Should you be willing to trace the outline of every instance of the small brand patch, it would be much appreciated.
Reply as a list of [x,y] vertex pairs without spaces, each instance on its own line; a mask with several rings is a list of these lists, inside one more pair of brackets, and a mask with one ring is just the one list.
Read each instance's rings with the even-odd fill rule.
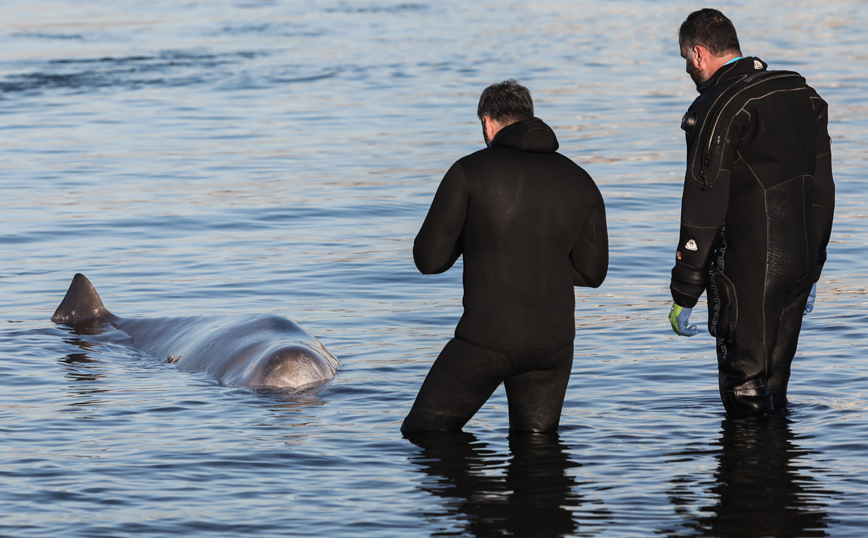
[[693,239],[690,239],[685,245],[685,249],[692,251],[697,251],[698,247],[696,243]]
[[757,60],[754,61],[754,66],[756,70],[761,70],[762,68],[763,67],[761,62]]

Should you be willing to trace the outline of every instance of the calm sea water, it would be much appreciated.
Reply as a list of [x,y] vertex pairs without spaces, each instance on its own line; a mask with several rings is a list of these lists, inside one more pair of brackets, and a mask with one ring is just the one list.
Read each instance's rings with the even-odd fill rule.
[[[866,164],[868,61],[863,33],[868,21],[864,1],[724,2],[719,6],[736,22],[745,52],[805,75],[829,103],[839,205],[816,310],[806,319],[786,417],[728,422],[718,401],[712,338],[677,339],[668,327],[668,275],[677,234],[684,152],[680,118],[695,94],[674,41],[677,27],[695,3],[674,1],[536,2],[226,0],[188,1],[7,0],[0,5],[0,353],[0,536],[490,536],[863,536],[868,510],[868,367],[866,363]],[[576,358],[559,437],[508,436],[505,394],[500,390],[461,434],[405,441],[398,430],[422,380],[460,317],[461,270],[424,278],[413,267],[410,247],[440,178],[453,160],[482,146],[474,106],[483,86],[510,76],[532,88],[539,115],[555,127],[563,151],[594,175],[607,202],[611,243],[611,275],[600,290],[578,290]],[[225,388],[207,374],[190,374],[129,348],[81,335],[48,321],[76,271],[90,276],[108,308],[122,317],[277,312],[308,328],[344,363],[335,381],[301,393],[257,392]]]

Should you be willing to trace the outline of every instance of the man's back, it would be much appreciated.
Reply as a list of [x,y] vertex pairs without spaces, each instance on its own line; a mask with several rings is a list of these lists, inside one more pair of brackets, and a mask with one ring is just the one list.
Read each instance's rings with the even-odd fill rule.
[[[428,217],[415,241],[414,258],[422,273],[444,271],[442,254],[462,252],[464,256],[464,314],[456,330],[456,336],[469,342],[510,351],[536,345],[561,346],[569,344],[575,338],[573,285],[599,286],[605,277],[608,264],[607,239],[603,201],[598,189],[588,174],[569,159],[555,152],[558,146],[554,133],[540,120],[532,119],[511,124],[499,133],[490,147],[459,160],[445,177]],[[450,200],[449,209],[442,208],[437,199]],[[459,247],[455,250],[445,248],[450,241]]]
[[699,332],[688,320],[701,294],[707,291],[709,312],[708,331],[715,337],[721,400],[729,416],[764,414],[788,405],[787,388],[802,321],[819,279],[831,230],[834,198],[826,104],[797,72],[769,71],[764,61],[742,54],[734,24],[718,10],[707,8],[690,13],[679,29],[679,47],[687,69],[700,94],[682,120],[688,148],[687,164],[682,201],[681,228],[670,287],[674,303],[668,317],[675,333],[688,337]]
[[[810,287],[818,275],[818,233],[814,218],[815,173],[818,159],[830,161],[829,140],[821,135],[818,117],[826,114],[826,105],[798,74],[779,71],[766,76],[775,78],[750,90],[733,121],[738,124],[736,131],[742,140],[738,149],[738,158],[732,165],[729,206],[726,217],[727,259],[732,262],[730,273],[733,278],[765,270],[763,293],[769,297],[780,297],[784,300],[801,288]],[[831,186],[831,174],[821,174],[816,177],[818,196],[824,197],[826,189]],[[757,251],[766,253],[765,258],[756,256]]]
[[682,248],[693,238],[697,250],[681,248],[679,262],[703,274],[718,244],[718,231],[725,225],[727,273],[737,278],[741,272],[772,285],[778,283],[792,289],[804,287],[796,282],[812,283],[817,275],[831,228],[831,209],[834,192],[831,175],[830,143],[826,130],[826,104],[798,73],[766,71],[764,62],[754,58],[745,58],[723,68],[699,89],[701,93],[686,115],[696,124],[687,127],[688,163],[682,207]]
[[464,256],[464,314],[454,334],[434,362],[401,429],[405,432],[461,429],[502,383],[507,393],[511,431],[556,432],[572,368],[575,332],[575,298],[573,286],[600,286],[608,269],[608,241],[603,200],[593,180],[576,163],[557,153],[558,143],[553,131],[534,115],[530,91],[512,79],[489,86],[482,93],[477,110],[487,148],[458,160],[444,176],[414,244],[413,255],[418,269],[425,274],[447,271],[460,256]]

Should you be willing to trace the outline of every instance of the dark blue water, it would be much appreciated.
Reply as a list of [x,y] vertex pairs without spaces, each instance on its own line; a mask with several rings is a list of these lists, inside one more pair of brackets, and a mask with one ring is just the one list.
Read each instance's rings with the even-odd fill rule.
[[[678,340],[668,327],[668,280],[677,233],[684,151],[679,121],[695,93],[676,49],[676,29],[693,5],[673,1],[553,2],[452,2],[222,0],[213,2],[12,0],[0,4],[0,374],[0,536],[613,536],[861,536],[868,511],[868,366],[863,359],[866,344],[865,193],[868,56],[863,52],[868,13],[858,1],[733,3],[722,6],[739,28],[743,49],[779,68],[800,70],[829,102],[838,198],[834,233],[815,311],[806,319],[791,388],[792,411],[786,417],[740,422],[726,421],[718,400],[713,342],[708,335]],[[505,394],[500,390],[460,435],[404,440],[398,430],[423,378],[460,316],[461,270],[424,278],[412,266],[411,244],[442,174],[456,158],[482,147],[475,102],[485,85],[512,76],[533,90],[537,111],[558,133],[562,150],[594,175],[608,204],[612,267],[603,288],[577,291],[576,358],[559,437],[508,437]],[[315,334],[344,364],[334,381],[301,393],[246,391],[224,387],[208,374],[187,373],[133,349],[49,322],[75,271],[90,277],[109,309],[121,316],[182,316],[243,312],[284,314]]]

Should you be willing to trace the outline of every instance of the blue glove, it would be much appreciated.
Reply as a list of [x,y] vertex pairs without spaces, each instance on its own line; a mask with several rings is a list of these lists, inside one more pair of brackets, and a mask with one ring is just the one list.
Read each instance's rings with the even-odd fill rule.
[[685,308],[673,303],[669,316],[669,319],[674,332],[679,335],[689,337],[698,334],[698,329],[696,325],[688,325],[689,317],[692,312],[692,308]]
[[806,315],[812,311],[815,305],[816,293],[817,284],[815,282],[812,287],[811,291],[808,297],[807,301],[803,315]]

